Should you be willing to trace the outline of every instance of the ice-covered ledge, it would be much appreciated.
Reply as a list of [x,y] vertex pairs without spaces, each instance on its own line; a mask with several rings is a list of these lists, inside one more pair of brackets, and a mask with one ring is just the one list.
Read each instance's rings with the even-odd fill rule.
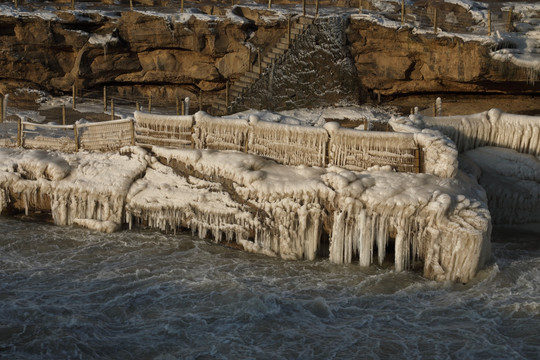
[[484,264],[490,252],[490,217],[483,190],[471,178],[460,172],[452,179],[443,179],[429,174],[395,173],[386,168],[375,168],[359,173],[332,167],[328,168],[281,165],[252,154],[206,150],[175,150],[153,147],[153,154],[136,147],[122,149],[122,153],[80,153],[71,154],[13,149],[0,149],[0,190],[3,209],[46,208],[48,202],[55,223],[62,225],[76,224],[104,231],[118,230],[122,225],[140,223],[167,231],[185,228],[202,237],[210,236],[217,242],[232,242],[246,250],[287,259],[305,259],[326,258],[335,263],[359,263],[362,267],[374,263],[394,267],[396,271],[418,267],[422,261],[424,276],[430,279],[467,282]]

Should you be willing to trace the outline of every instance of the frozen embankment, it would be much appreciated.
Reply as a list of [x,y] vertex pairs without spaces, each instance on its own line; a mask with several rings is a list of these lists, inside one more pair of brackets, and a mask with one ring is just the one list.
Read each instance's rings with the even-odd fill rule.
[[490,254],[490,215],[486,205],[485,193],[475,180],[458,171],[456,178],[442,178],[428,174],[396,173],[384,167],[356,173],[335,167],[293,167],[285,166],[252,154],[206,150],[176,150],[154,147],[151,154],[138,147],[128,147],[117,153],[85,153],[65,154],[38,150],[0,149],[0,196],[2,210],[23,209],[50,210],[57,225],[77,224],[102,231],[113,231],[126,224],[132,226],[138,223],[167,231],[186,228],[201,237],[211,237],[217,242],[232,242],[246,250],[289,259],[312,259],[324,257],[337,264],[357,262],[360,266],[393,261],[396,271],[418,267],[422,262],[424,277],[438,280],[469,281],[484,264]]
[[476,178],[481,186],[486,190],[490,212],[495,224],[539,223],[540,219],[540,117],[504,113],[497,109],[492,110],[472,115],[440,117],[427,117],[419,115],[396,119],[392,122],[393,128],[410,133],[441,132],[453,141],[460,153],[459,160],[460,167]]

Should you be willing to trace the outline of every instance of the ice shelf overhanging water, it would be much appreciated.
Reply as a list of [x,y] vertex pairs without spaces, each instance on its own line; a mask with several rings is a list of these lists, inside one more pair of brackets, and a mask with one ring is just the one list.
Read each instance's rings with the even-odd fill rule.
[[454,178],[443,178],[427,174],[396,173],[387,167],[378,167],[361,172],[354,172],[335,167],[289,167],[251,154],[205,150],[177,150],[155,147],[149,152],[137,147],[126,147],[119,153],[85,153],[67,154],[35,150],[0,149],[0,189],[2,209],[17,207],[24,209],[49,209],[57,225],[76,224],[102,231],[115,231],[125,224],[131,226],[140,223],[166,231],[188,228],[201,237],[211,237],[217,242],[234,242],[245,250],[288,259],[313,259],[323,256],[338,264],[357,263],[364,267],[393,258],[396,271],[408,269],[418,260],[423,262],[423,273],[429,279],[460,281],[469,281],[483,265],[490,253],[490,217],[484,192],[474,179],[459,171]]

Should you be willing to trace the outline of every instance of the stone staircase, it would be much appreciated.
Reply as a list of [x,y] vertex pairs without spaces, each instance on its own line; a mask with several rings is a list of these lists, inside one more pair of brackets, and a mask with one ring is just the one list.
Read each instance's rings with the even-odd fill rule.
[[314,18],[306,16],[300,16],[291,20],[290,31],[290,43],[289,38],[288,31],[270,51],[265,54],[261,54],[261,60],[257,59],[256,64],[252,66],[251,70],[244,73],[237,81],[230,85],[226,93],[215,100],[209,112],[215,116],[228,114],[231,107],[235,100],[240,97],[249,90],[254,83],[264,74],[266,69],[279,60],[286,53],[297,38],[305,32],[307,28],[313,24]]

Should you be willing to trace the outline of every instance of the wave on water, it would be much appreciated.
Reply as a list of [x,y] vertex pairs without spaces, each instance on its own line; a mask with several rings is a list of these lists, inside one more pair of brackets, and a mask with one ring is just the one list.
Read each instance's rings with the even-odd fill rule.
[[412,272],[397,273],[376,267],[361,268],[357,265],[335,265],[325,261],[286,261],[234,250],[183,234],[168,235],[153,231],[135,231],[104,234],[73,227],[61,227],[0,218],[0,356],[12,359],[147,359],[330,359],[373,358],[499,358],[534,359],[540,354],[540,305],[540,251],[533,241],[515,239],[494,242],[494,262],[467,285],[429,281]]

